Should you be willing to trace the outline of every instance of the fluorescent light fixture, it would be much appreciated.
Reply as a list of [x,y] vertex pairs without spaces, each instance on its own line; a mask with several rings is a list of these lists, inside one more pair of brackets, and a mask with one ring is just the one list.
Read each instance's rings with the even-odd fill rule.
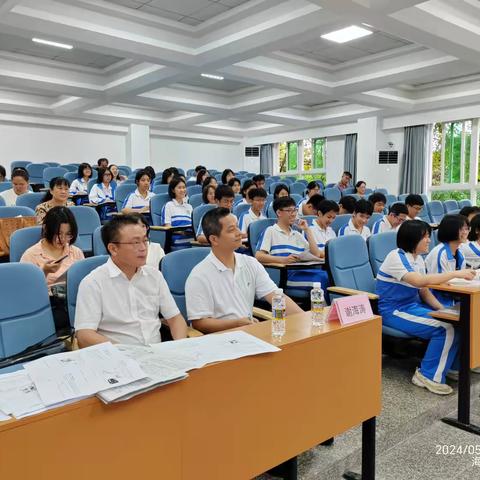
[[222,76],[210,74],[204,73],[201,74],[202,77],[217,80],[224,80],[224,77]]
[[55,47],[69,50],[73,49],[73,46],[71,45],[47,40],[38,38],[32,38],[33,42]]
[[348,27],[335,31],[329,33],[321,36],[322,38],[338,43],[344,43],[372,34],[372,31],[368,30],[364,28],[352,25]]

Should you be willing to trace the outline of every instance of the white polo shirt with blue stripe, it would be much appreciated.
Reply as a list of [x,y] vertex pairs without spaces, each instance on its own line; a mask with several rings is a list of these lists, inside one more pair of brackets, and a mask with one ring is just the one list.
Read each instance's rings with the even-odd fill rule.
[[82,178],[75,178],[71,184],[69,191],[70,194],[73,195],[80,193],[88,193],[88,182],[89,180],[86,181]]
[[365,240],[367,240],[371,235],[370,229],[366,226],[363,227],[361,233],[357,230],[353,224],[353,222],[351,218],[348,223],[340,228],[338,231],[337,236],[359,235]]
[[373,225],[371,233],[374,234],[382,233],[390,231],[395,230],[390,223],[387,217],[387,215],[385,215]]
[[432,274],[448,272],[453,272],[453,271],[465,268],[466,264],[465,259],[459,248],[455,256],[452,253],[448,243],[441,243],[432,249],[432,251],[427,256],[425,261],[427,270],[427,272]]
[[321,228],[315,220],[310,228],[314,236],[316,242],[319,249],[324,250],[326,245],[327,241],[331,239],[336,238],[336,235],[334,231],[330,226],[325,229]]
[[239,219],[238,222],[239,229],[243,232],[241,233],[247,233],[248,227],[250,224],[258,220],[265,219],[267,219],[266,218],[261,211],[259,216],[257,216],[253,211],[251,207],[250,209],[242,214]]
[[192,213],[193,207],[185,200],[180,204],[176,199],[172,199],[172,200],[166,203],[162,209],[161,216],[161,221],[162,225],[168,224],[174,227],[190,226],[192,223]]
[[130,193],[128,197],[123,201],[122,209],[126,208],[131,209],[141,209],[145,207],[149,207],[150,203],[150,199],[154,196],[153,192],[149,191],[148,190],[146,198],[142,196],[137,188],[134,192]]
[[462,243],[459,248],[467,264],[473,268],[477,268],[480,267],[480,244],[478,241]]

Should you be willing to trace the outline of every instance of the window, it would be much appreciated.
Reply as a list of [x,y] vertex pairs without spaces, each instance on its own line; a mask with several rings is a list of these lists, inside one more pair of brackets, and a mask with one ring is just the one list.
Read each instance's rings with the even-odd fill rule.
[[477,143],[478,141],[478,119],[451,122],[437,123],[433,126],[432,143],[431,174],[430,191],[433,199],[445,200],[450,198],[458,200],[469,197],[472,201],[476,200],[476,191],[478,187],[478,178],[471,178],[470,172],[478,169],[477,160],[472,150],[473,130],[477,129]]
[[301,140],[277,143],[278,160],[276,172],[281,173],[296,174],[308,180],[319,179],[325,181],[326,165],[326,154],[327,138],[311,138]]

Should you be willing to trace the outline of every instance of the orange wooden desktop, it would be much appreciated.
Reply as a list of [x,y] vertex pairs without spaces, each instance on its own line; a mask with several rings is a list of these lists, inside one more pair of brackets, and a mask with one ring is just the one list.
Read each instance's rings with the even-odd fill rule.
[[[93,398],[28,418],[0,423],[0,479],[23,480],[31,478],[53,480],[68,476],[69,480],[86,479],[147,479],[244,480],[249,479],[379,414],[381,409],[381,318],[377,316],[371,320],[343,327],[335,321],[322,328],[312,328],[309,312],[288,317],[286,334],[278,344],[281,352],[214,364],[192,372],[186,380],[154,390],[123,403],[107,405]],[[245,331],[273,344],[270,320],[244,327]]]

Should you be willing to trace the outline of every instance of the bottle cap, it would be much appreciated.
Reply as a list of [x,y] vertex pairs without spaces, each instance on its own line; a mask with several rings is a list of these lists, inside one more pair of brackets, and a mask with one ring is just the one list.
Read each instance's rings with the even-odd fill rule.
[[320,289],[321,287],[321,283],[319,282],[314,282],[313,284],[313,288]]

